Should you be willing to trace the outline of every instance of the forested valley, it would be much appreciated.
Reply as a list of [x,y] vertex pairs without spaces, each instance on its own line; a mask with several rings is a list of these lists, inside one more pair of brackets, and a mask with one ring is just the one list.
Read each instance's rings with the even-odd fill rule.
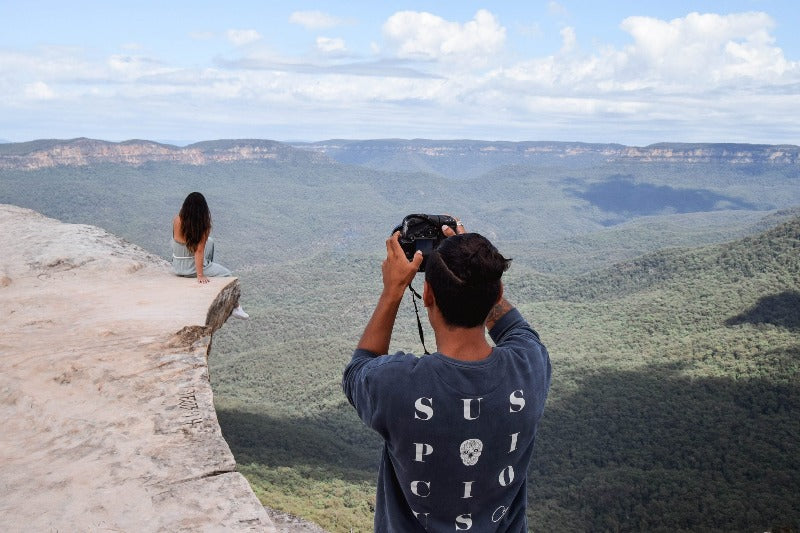
[[[230,322],[215,335],[209,363],[219,422],[238,464],[264,505],[312,520],[331,532],[371,531],[380,440],[362,424],[340,391],[341,374],[378,297],[385,236],[406,214],[420,212],[457,214],[471,230],[487,235],[514,262],[505,279],[506,294],[540,333],[553,359],[553,382],[529,474],[529,520],[533,531],[800,531],[800,166],[793,164],[702,162],[605,162],[596,158],[560,163],[558,159],[483,162],[471,176],[464,161],[409,159],[310,158],[301,147],[290,160],[189,165],[172,163],[112,164],[0,170],[0,202],[29,207],[60,220],[98,225],[167,259],[171,220],[188,191],[203,191],[211,205],[219,261],[236,271],[250,321]],[[402,304],[391,349],[421,352],[410,295]]]

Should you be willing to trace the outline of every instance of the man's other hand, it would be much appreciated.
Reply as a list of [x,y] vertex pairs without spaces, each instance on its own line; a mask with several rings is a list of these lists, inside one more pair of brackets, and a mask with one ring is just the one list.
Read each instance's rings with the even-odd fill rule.
[[455,232],[451,227],[447,225],[443,225],[441,229],[444,235],[448,237],[458,234],[462,234],[467,233],[463,225],[460,220],[456,218],[457,223]]

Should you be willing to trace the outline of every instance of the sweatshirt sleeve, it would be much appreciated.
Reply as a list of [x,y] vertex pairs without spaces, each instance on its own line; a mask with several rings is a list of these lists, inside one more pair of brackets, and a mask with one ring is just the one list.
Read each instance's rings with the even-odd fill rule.
[[516,309],[513,309],[499,319],[490,332],[491,337],[498,347],[506,348],[510,354],[514,354],[525,368],[533,375],[536,383],[535,393],[539,399],[535,403],[540,417],[543,410],[552,375],[552,367],[548,351],[541,341],[538,334],[527,322]]
[[353,406],[364,423],[371,427],[371,421],[373,414],[373,407],[369,392],[368,375],[371,367],[370,363],[376,360],[379,356],[369,351],[361,349],[356,349],[353,354],[350,363],[346,366],[343,374],[342,385],[343,391],[348,400]]
[[513,308],[496,322],[494,326],[489,332],[490,336],[495,343],[499,345],[510,340],[514,337],[526,337],[533,338],[537,344],[541,344],[538,333],[529,325],[516,308]]

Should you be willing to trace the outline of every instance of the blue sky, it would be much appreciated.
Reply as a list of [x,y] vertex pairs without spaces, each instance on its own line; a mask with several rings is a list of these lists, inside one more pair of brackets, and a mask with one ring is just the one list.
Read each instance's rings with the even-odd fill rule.
[[335,138],[412,138],[615,142],[640,146],[656,142],[735,142],[800,144],[800,3],[793,0],[673,1],[588,1],[399,2],[141,1],[0,1],[0,140],[16,142],[37,139],[87,137],[116,141],[137,138],[179,143],[226,138],[255,138],[314,141]]

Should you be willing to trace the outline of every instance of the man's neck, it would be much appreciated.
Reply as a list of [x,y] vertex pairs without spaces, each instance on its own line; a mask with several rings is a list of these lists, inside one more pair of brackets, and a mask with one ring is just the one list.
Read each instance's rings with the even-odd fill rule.
[[434,328],[437,347],[437,351],[448,357],[458,360],[465,361],[478,361],[486,358],[492,353],[492,348],[486,340],[484,325],[474,328],[442,327]]

